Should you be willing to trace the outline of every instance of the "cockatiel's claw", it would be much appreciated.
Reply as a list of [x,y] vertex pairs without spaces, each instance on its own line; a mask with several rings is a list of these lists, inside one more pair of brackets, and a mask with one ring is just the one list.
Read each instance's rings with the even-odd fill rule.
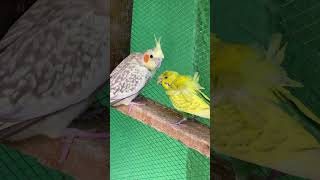
[[95,132],[95,130],[83,131],[79,129],[72,128],[68,128],[64,131],[63,135],[64,134],[63,138],[64,145],[63,147],[61,156],[59,160],[59,163],[63,163],[67,158],[69,153],[70,148],[72,144],[76,138],[87,139],[107,139],[109,136],[109,134],[104,132],[98,133],[99,132]]
[[143,103],[131,102],[129,105],[128,113],[130,114],[132,110],[132,107],[135,106],[143,106],[147,105]]

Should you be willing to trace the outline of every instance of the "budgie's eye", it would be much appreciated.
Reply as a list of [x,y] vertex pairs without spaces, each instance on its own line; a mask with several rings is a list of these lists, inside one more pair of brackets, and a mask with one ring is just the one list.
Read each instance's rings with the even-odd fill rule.
[[150,58],[153,58],[153,55],[150,55]]
[[165,76],[164,78],[167,79],[169,77]]

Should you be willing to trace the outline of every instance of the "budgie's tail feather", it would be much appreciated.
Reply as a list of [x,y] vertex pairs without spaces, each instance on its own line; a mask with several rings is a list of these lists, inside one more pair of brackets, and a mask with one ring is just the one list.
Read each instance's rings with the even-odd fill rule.
[[210,109],[206,109],[206,110],[201,111],[196,114],[197,115],[200,117],[208,119],[210,119]]
[[199,82],[200,76],[198,72],[195,72],[193,78],[193,82],[196,84],[197,90],[206,100],[210,102],[210,98],[204,94],[201,90],[202,89],[206,89],[200,85]]
[[295,104],[296,107],[306,116],[312,120],[320,124],[320,118],[318,117],[310,110],[297,98],[290,93],[291,92],[286,89],[281,87],[277,89],[285,98]]

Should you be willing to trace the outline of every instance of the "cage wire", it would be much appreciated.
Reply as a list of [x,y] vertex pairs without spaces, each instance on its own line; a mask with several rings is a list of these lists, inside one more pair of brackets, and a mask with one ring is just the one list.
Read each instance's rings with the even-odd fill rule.
[[209,179],[209,160],[207,158],[196,151],[189,148],[178,141],[169,137],[165,134],[161,133],[150,127],[121,113],[111,107],[110,115],[111,119],[110,126],[110,148],[110,175],[111,179],[137,179],[141,180],[158,179],[173,179],[171,180],[185,179],[200,180]]
[[[320,76],[319,50],[320,40],[320,2],[316,0],[306,0],[302,1],[294,0],[245,0],[237,2],[230,0],[219,1],[215,1],[212,7],[215,24],[211,26],[215,33],[227,41],[240,42],[258,42],[266,46],[273,32],[281,32],[284,36],[284,41],[288,42],[286,53],[286,58],[282,65],[287,70],[289,77],[294,79],[303,83],[304,88],[290,88],[290,91],[304,103],[309,108],[317,115],[320,116],[320,85],[316,77]],[[236,174],[246,173],[253,174],[265,179],[270,176],[271,171],[269,169],[233,158],[223,156],[232,163]],[[311,123],[307,123],[307,128],[320,143],[320,129]],[[286,175],[282,175],[276,179],[284,179],[297,180],[302,178]],[[217,156],[221,157],[224,155],[218,154]],[[232,2],[233,6],[229,6]],[[226,12],[234,12],[232,13],[224,13]],[[304,121],[308,121],[305,117]]]
[[[133,4],[133,11],[131,37],[131,52],[143,52],[147,49],[154,47],[154,35],[161,38],[161,46],[165,57],[160,69],[144,88],[141,94],[150,99],[169,108],[173,108],[172,104],[161,86],[156,83],[157,77],[166,70],[171,70],[176,71],[182,74],[193,76],[194,72],[199,72],[201,85],[206,88],[205,92],[209,97],[210,87],[210,67],[209,53],[210,49],[209,24],[209,0],[146,0],[142,1],[136,0]],[[130,117],[123,114],[115,109],[110,108],[110,179],[183,179],[202,180],[210,178],[210,159],[194,150],[189,148],[180,142]],[[201,123],[208,124],[208,120],[204,120],[198,119]]]
[[0,179],[3,180],[74,180],[74,178],[54,169],[48,168],[42,165],[34,158],[30,156],[25,155],[17,151],[2,144],[0,144]]
[[[142,95],[159,103],[170,108],[174,108],[162,87],[156,83],[157,77],[162,73],[167,70],[177,71],[181,74],[193,76],[194,72],[198,72],[200,76],[200,83],[205,88],[205,92],[208,97],[210,94],[210,60],[209,56],[210,48],[209,19],[209,0],[193,0],[189,1],[185,0],[177,0],[173,1],[167,0],[163,1],[159,0],[154,1],[148,0],[142,1],[134,1],[131,46],[131,52],[142,52],[154,46],[154,35],[161,38],[161,46],[165,57],[160,69],[158,69],[154,79],[149,81],[142,91]],[[199,118],[200,122],[205,124],[209,124],[209,121],[205,119]]]

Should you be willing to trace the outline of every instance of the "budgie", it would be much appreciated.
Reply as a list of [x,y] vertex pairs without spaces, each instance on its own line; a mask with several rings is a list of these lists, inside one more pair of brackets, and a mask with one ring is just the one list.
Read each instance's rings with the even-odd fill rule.
[[142,105],[131,101],[139,95],[139,93],[147,83],[153,76],[158,68],[160,68],[164,55],[161,48],[160,40],[155,39],[155,47],[152,49],[150,49],[143,53],[132,53],[126,58],[111,72],[110,77],[110,105],[114,106],[125,105],[129,105],[129,112],[131,111],[132,105]]
[[[161,84],[172,103],[174,107],[179,111],[204,118],[210,119],[210,99],[200,90],[205,89],[198,83],[199,79],[199,74],[195,73],[193,77],[182,75],[177,72],[173,71],[164,71],[158,78],[158,83]],[[182,117],[184,118],[176,123],[178,125],[187,120],[187,117]]]
[[0,42],[0,140],[20,140],[37,135],[44,135],[54,138],[65,136],[90,136],[94,137],[98,134],[93,134],[74,130],[68,131],[67,126],[93,102],[95,93],[107,80],[109,61],[109,44],[108,6],[105,0],[38,0],[14,24]]
[[212,69],[215,76],[213,80],[214,87],[213,102],[213,123],[211,143],[214,150],[244,160],[283,171],[290,174],[311,178],[320,179],[320,174],[318,168],[315,164],[320,163],[320,145],[316,138],[312,135],[305,125],[302,120],[303,116],[317,124],[320,123],[319,118],[288,90],[284,87],[299,88],[303,88],[302,84],[289,78],[285,70],[281,65],[285,57],[286,43],[282,43],[282,36],[278,33],[274,33],[271,38],[270,43],[268,48],[236,43],[228,43],[212,35],[211,40],[213,47],[211,54]]

